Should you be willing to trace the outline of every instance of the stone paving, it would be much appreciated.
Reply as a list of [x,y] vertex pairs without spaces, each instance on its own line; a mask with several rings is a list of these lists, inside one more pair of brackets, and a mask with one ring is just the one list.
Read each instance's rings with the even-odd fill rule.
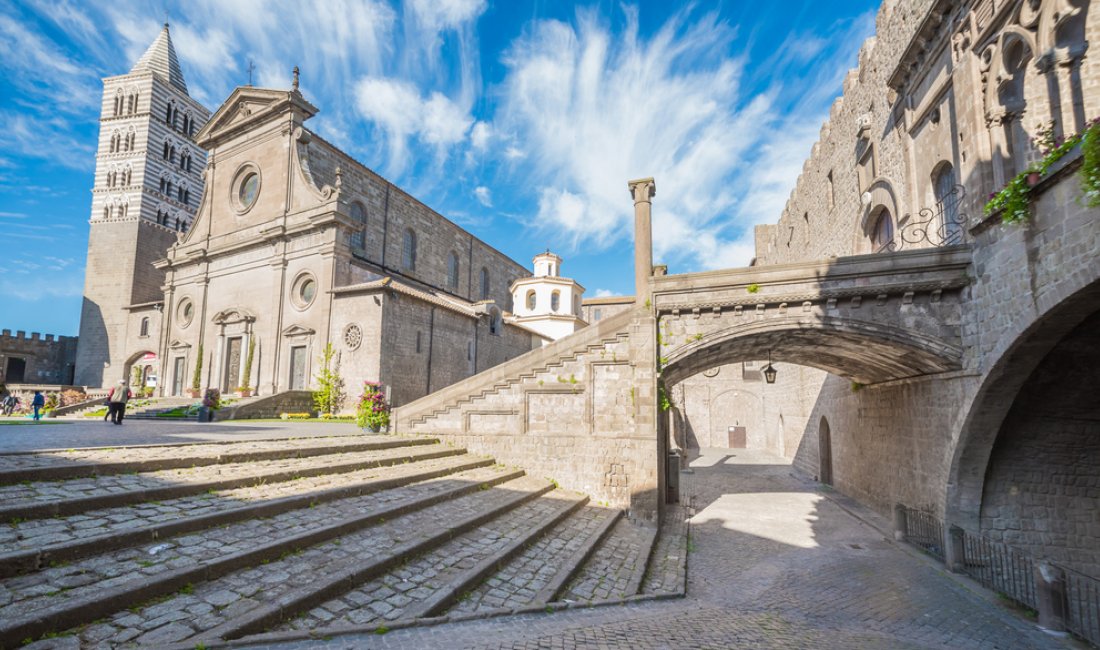
[[[685,504],[694,503],[688,577],[688,595],[685,599],[512,616],[391,631],[387,634],[343,634],[324,640],[265,641],[234,646],[290,650],[302,648],[418,648],[584,648],[644,650],[662,648],[848,648],[891,649],[970,648],[991,650],[1068,648],[1075,644],[1043,633],[968,580],[946,573],[940,565],[889,538],[888,523],[870,511],[840,507],[814,484],[791,477],[789,462],[764,452],[740,450],[708,450],[693,461],[693,474],[681,474]],[[659,542],[654,557],[663,551]]]
[[5,511],[18,509],[37,502],[48,502],[86,498],[170,487],[214,485],[231,481],[243,481],[257,483],[284,475],[288,478],[309,472],[334,471],[337,466],[351,467],[373,463],[389,463],[409,457],[425,457],[454,450],[443,444],[433,444],[413,447],[361,452],[341,453],[310,457],[209,465],[187,468],[125,474],[116,474],[58,481],[28,481],[13,485],[0,486],[0,501]]
[[606,508],[588,505],[531,545],[521,554],[482,584],[464,595],[462,599],[451,611],[458,613],[471,613],[478,610],[521,607],[531,604],[535,596],[554,579],[558,572],[566,568],[567,562],[598,529],[610,513]]
[[330,475],[324,475],[226,490],[217,490],[197,495],[120,507],[91,510],[72,516],[10,523],[0,527],[0,554],[15,550],[78,542],[87,538],[149,527],[162,522],[194,518],[235,509],[284,497],[313,494],[320,491],[349,486],[357,486],[372,481],[392,479],[464,465],[477,459],[463,455]]
[[[419,611],[417,605],[436,596],[438,591],[460,583],[459,577],[485,560],[492,560],[511,543],[538,529],[541,522],[568,509],[580,500],[580,495],[562,490],[556,490],[540,499],[523,505],[467,533],[408,563],[396,570],[342,596],[324,603],[281,629],[310,629],[334,625],[363,625],[385,620],[423,616],[428,612]],[[517,585],[520,597],[533,598],[536,592]]]
[[568,585],[561,599],[566,602],[588,602],[615,598],[622,599],[636,594],[639,581],[647,560],[654,532],[650,527],[623,518],[615,524],[608,539],[595,553],[575,579]]

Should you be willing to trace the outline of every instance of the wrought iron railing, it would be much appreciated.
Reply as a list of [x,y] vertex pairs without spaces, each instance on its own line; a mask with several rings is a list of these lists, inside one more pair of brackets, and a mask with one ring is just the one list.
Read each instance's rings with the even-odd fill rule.
[[918,248],[936,247],[960,244],[965,241],[965,231],[968,220],[967,216],[962,212],[965,189],[962,185],[955,185],[950,192],[939,198],[935,206],[922,208],[916,215],[909,215],[900,222],[898,232],[885,247],[892,251],[897,251]]
[[[895,514],[895,524],[899,537],[943,561],[953,563],[953,570],[966,574],[984,586],[1027,608],[1039,611],[1042,623],[1044,606],[1050,608],[1061,620],[1067,630],[1100,647],[1100,580],[1052,563],[1039,564],[1034,558],[1001,542],[967,532],[955,526],[945,528],[944,523],[932,513],[899,505]],[[1046,603],[1041,602],[1036,574],[1042,574],[1047,595]]]

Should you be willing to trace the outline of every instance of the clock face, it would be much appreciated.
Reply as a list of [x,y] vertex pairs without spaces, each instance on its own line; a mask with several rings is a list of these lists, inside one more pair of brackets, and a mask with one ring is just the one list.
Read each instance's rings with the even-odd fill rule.
[[252,207],[257,197],[259,188],[259,175],[255,173],[249,173],[240,184],[238,197],[241,207],[246,210]]

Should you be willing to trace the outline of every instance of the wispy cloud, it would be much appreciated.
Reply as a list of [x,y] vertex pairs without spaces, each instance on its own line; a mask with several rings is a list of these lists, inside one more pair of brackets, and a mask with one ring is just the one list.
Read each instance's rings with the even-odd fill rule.
[[475,197],[481,205],[488,207],[492,207],[492,199],[491,190],[487,187],[483,186],[479,186],[474,189]]

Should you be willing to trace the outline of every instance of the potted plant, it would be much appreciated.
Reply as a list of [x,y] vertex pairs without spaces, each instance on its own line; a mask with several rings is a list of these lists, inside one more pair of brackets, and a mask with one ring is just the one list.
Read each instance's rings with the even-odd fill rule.
[[365,381],[362,392],[358,403],[356,420],[359,427],[366,431],[376,433],[389,426],[390,412],[390,406],[386,401],[382,386],[377,382]]
[[220,391],[216,388],[208,388],[205,392],[199,416],[199,422],[209,422],[213,420],[213,413],[220,408],[221,402]]
[[191,388],[189,390],[189,397],[193,398],[199,398],[201,395],[201,377],[203,358],[203,347],[200,343],[197,350],[197,358],[192,380]]

